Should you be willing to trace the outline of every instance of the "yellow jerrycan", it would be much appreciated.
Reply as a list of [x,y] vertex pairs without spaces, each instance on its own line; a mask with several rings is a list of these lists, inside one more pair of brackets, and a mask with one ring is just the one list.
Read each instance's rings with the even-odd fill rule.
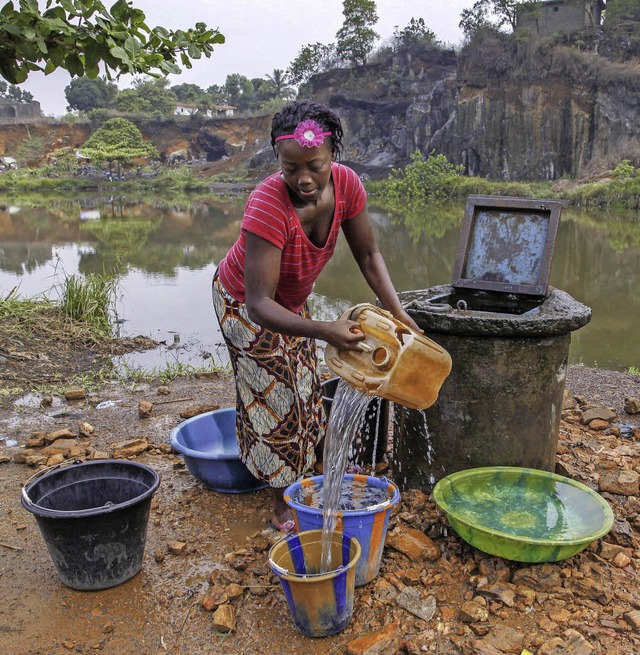
[[347,310],[340,318],[358,321],[365,338],[359,345],[359,350],[339,350],[328,344],[325,350],[325,362],[332,371],[356,388],[401,404],[409,408],[419,410],[426,409],[436,401],[440,388],[451,370],[452,363],[449,353],[433,341],[394,318],[392,314],[371,304],[359,304]]

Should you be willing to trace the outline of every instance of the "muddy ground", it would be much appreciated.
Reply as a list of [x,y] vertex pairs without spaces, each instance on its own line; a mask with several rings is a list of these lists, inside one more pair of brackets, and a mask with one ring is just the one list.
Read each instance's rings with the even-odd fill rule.
[[[160,390],[160,384],[146,383],[127,388],[117,383],[107,384],[74,401],[55,393],[49,406],[42,380],[30,379],[36,360],[54,366],[60,351],[24,341],[0,351],[0,457],[0,624],[0,652],[10,655],[50,655],[103,652],[113,655],[208,654],[245,654],[352,653],[385,655],[426,653],[495,655],[502,653],[545,655],[637,655],[640,651],[640,589],[638,585],[640,513],[638,474],[640,467],[640,436],[638,415],[625,412],[625,399],[640,397],[640,377],[578,366],[569,369],[558,451],[558,471],[601,491],[613,508],[616,520],[611,533],[579,554],[562,562],[529,566],[486,555],[465,544],[449,528],[427,494],[419,490],[406,490],[393,516],[380,572],[375,580],[357,590],[353,618],[346,631],[324,639],[306,639],[294,628],[281,588],[268,568],[267,551],[278,535],[268,527],[270,491],[230,496],[203,489],[168,446],[170,430],[182,421],[181,413],[194,405],[214,404],[223,407],[234,405],[233,381],[229,375],[174,380]],[[75,591],[61,584],[33,517],[20,504],[21,485],[48,459],[37,439],[64,428],[73,433],[74,456],[93,457],[112,455],[115,444],[138,439],[136,460],[153,466],[163,478],[153,499],[142,571],[131,580],[109,590],[89,592]],[[231,606],[236,619],[235,629],[227,635],[214,620],[215,611],[202,608],[207,597]],[[418,534],[424,536],[417,549],[403,547],[402,535]],[[153,405],[147,418],[139,417],[140,400]],[[602,417],[591,420],[586,412],[595,406]],[[101,410],[103,400],[116,401]],[[428,618],[415,616],[422,607]],[[63,366],[75,365],[70,355]]]

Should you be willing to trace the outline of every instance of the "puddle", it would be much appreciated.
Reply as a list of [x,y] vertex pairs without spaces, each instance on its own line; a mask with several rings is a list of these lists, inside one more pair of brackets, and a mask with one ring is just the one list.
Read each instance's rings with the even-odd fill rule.
[[[17,407],[34,408],[39,408],[43,397],[41,394],[27,393],[14,401],[14,405]],[[53,397],[53,401],[51,407],[60,407],[63,403],[62,399],[58,397]]]

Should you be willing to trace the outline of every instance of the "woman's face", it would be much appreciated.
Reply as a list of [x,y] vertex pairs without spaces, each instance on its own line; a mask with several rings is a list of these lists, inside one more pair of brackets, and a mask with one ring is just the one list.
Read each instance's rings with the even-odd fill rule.
[[288,139],[278,142],[276,146],[282,174],[287,185],[304,204],[313,204],[317,202],[328,184],[331,176],[332,153],[330,147],[330,142],[327,138],[320,147],[302,147],[293,139]]

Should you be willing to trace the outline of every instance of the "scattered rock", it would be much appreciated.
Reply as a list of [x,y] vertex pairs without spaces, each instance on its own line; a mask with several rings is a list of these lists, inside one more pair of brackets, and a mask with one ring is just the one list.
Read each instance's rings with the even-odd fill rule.
[[489,611],[486,605],[485,599],[481,597],[476,597],[466,602],[461,606],[459,617],[462,622],[467,623],[486,622],[489,618]]
[[167,385],[162,385],[157,388],[157,394],[159,395],[163,395],[165,396],[170,394],[170,389]]
[[167,541],[167,547],[170,553],[176,555],[180,555],[186,552],[187,546],[186,542],[174,540]]
[[640,398],[634,397],[629,397],[624,399],[624,409],[627,414],[632,415],[640,414]]
[[60,464],[65,461],[64,457],[61,453],[57,453],[48,458],[46,462],[46,466],[54,466]]
[[149,448],[149,442],[144,438],[138,438],[114,444],[111,448],[111,456],[115,459],[124,459],[138,455],[145,451]]
[[364,636],[359,637],[349,642],[346,646],[346,652],[349,655],[394,655],[398,648],[402,639],[402,634],[398,623],[391,623],[383,629]]
[[46,443],[45,439],[46,435],[44,432],[34,432],[31,436],[26,439],[25,444],[25,448],[36,448],[43,447]]
[[77,389],[68,389],[64,391],[64,396],[66,400],[82,400],[87,397],[87,393],[85,389],[75,388]]
[[435,598],[432,594],[424,598],[419,590],[413,587],[407,587],[400,592],[396,598],[396,603],[414,615],[426,621],[432,620],[437,607]]
[[200,414],[217,410],[221,407],[219,405],[211,404],[204,404],[202,405],[193,405],[188,407],[180,413],[180,417],[184,419],[191,418]]
[[387,534],[386,545],[406,555],[412,561],[435,561],[441,556],[441,552],[437,545],[429,537],[419,530],[405,526],[398,526]]
[[563,633],[564,639],[560,638],[556,638],[541,646],[536,655],[592,655],[595,651],[594,647],[576,630],[570,629]]
[[78,426],[78,431],[80,436],[84,437],[88,437],[92,435],[94,431],[94,427],[86,421],[79,421]]
[[634,630],[639,631],[640,629],[640,610],[633,610],[624,614],[625,620],[631,625]]
[[49,433],[44,436],[44,439],[47,444],[50,444],[60,439],[66,439],[73,438],[77,435],[68,428],[55,431]]
[[75,439],[60,438],[55,441],[41,450],[40,454],[46,457],[60,453],[67,459],[73,457],[83,457],[86,453],[86,448],[84,447]]
[[214,629],[225,634],[236,632],[236,611],[234,607],[228,603],[224,605],[220,605],[215,611],[213,615],[213,625]]
[[616,412],[610,408],[602,406],[596,406],[583,410],[581,416],[582,422],[585,424],[590,424],[595,419],[599,419],[608,422],[610,422],[616,418]]
[[148,418],[151,414],[154,406],[152,402],[143,400],[138,402],[138,416],[141,418]]
[[200,602],[201,606],[207,611],[211,611],[222,605],[229,603],[229,597],[223,588],[215,584],[210,586],[207,592]]
[[600,473],[599,484],[599,491],[626,496],[634,496],[639,494],[639,484],[640,476],[636,471],[626,470],[608,470]]

